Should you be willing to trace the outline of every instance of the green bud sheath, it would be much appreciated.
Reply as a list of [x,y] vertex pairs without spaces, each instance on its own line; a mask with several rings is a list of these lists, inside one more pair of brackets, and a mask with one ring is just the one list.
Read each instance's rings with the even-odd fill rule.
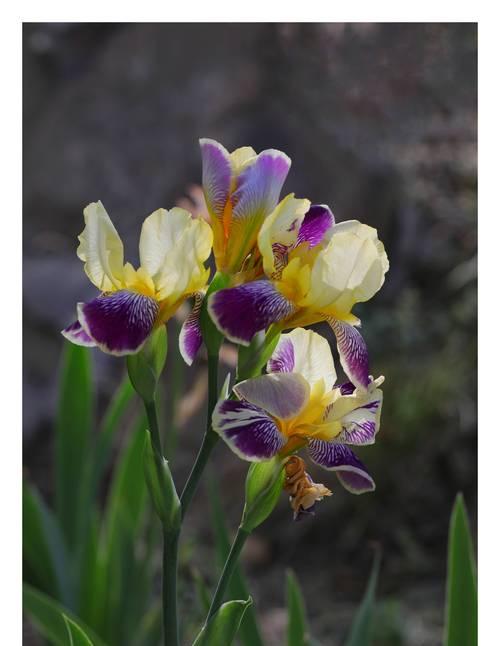
[[167,331],[165,325],[162,325],[152,333],[141,350],[135,354],[127,356],[127,367],[130,380],[134,388],[141,398],[146,402],[153,402],[158,381],[165,364],[167,353]]
[[277,503],[283,488],[285,476],[283,466],[279,458],[275,458],[265,462],[253,463],[250,467],[247,475],[246,484],[246,496],[244,509],[241,524],[241,528],[249,533],[264,521],[270,515]]

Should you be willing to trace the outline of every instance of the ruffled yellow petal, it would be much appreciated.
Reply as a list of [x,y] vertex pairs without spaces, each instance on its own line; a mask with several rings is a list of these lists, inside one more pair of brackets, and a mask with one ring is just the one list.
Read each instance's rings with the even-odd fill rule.
[[355,303],[369,300],[382,286],[389,266],[388,260],[382,242],[377,239],[377,231],[373,228],[355,221],[347,221],[334,226],[332,236],[327,247],[318,254],[313,264],[311,276],[311,288],[302,304],[306,307],[312,307],[317,310],[348,314]]
[[188,295],[203,288],[208,280],[209,270],[205,268],[204,263],[210,255],[213,239],[211,227],[204,220],[192,218],[185,209],[175,208],[169,211],[161,210],[154,213],[146,220],[141,235],[140,253],[143,266],[151,276],[155,284],[158,301],[167,300],[171,304]]
[[78,257],[85,263],[84,270],[93,284],[102,291],[113,291],[122,287],[124,253],[122,242],[102,203],[98,202],[89,204],[84,210],[85,227],[83,231],[78,237],[80,244],[77,250]]

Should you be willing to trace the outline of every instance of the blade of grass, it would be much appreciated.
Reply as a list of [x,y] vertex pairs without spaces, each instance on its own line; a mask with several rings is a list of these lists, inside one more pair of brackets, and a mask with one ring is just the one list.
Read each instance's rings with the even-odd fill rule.
[[448,551],[447,597],[446,604],[445,635],[444,642],[445,646],[475,646],[477,642],[477,576],[471,535],[463,496],[460,492],[456,498],[451,516],[449,534]]
[[23,489],[23,559],[25,566],[25,578],[31,577],[41,590],[60,600],[70,608],[74,608],[74,597],[69,565],[66,552],[66,547],[58,525],[51,511],[35,489],[25,482]]
[[72,620],[63,614],[63,619],[65,622],[68,634],[68,646],[95,646],[90,639],[80,626]]
[[206,626],[204,626],[192,645],[194,646],[229,646],[233,643],[245,612],[252,603],[251,597],[247,601],[237,600],[229,601],[221,606]]
[[375,553],[371,574],[361,603],[354,618],[346,646],[368,646],[371,642],[371,633],[375,602],[375,595],[380,567],[381,556],[379,548]]
[[76,617],[71,611],[48,596],[27,584],[23,584],[23,610],[28,616],[43,636],[49,640],[54,646],[68,646],[68,634],[63,615],[65,615],[81,628],[84,630],[92,641],[94,646],[105,646],[105,642],[87,626]]
[[307,630],[305,606],[299,584],[295,575],[290,569],[287,573],[287,583],[286,587],[287,593],[288,621],[287,640],[287,646],[308,646],[309,642]]
[[94,406],[92,388],[90,355],[88,349],[69,343],[65,343],[63,355],[59,394],[59,403],[56,427],[55,453],[56,487],[56,503],[57,515],[70,552],[77,546],[79,521],[81,510],[80,504],[81,500],[80,486],[82,481],[84,466],[88,458]]
[[[215,480],[210,472],[208,481],[209,485],[209,496],[211,508],[212,524],[215,540],[217,559],[219,568],[223,568],[230,550],[231,544],[227,529],[225,523],[225,517],[222,508],[220,498]],[[244,646],[264,646],[258,625],[255,607],[253,603],[245,611],[239,630],[239,636]],[[249,590],[245,578],[239,565],[237,565],[232,576],[229,586],[229,593],[233,598],[242,599],[249,598]]]

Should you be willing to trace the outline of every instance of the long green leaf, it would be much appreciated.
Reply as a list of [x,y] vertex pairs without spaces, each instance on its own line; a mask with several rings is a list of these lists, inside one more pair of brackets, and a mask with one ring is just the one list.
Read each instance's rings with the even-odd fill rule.
[[375,554],[373,566],[364,596],[355,616],[346,645],[347,646],[369,646],[371,642],[371,634],[375,602],[375,595],[380,567],[381,555],[378,549]]
[[477,576],[472,542],[465,504],[461,493],[457,495],[451,516],[448,546],[448,564],[445,633],[444,646],[475,646],[477,642]]
[[[214,477],[209,477],[209,494],[211,507],[212,525],[214,533],[218,564],[221,569],[223,567],[230,550],[231,545],[216,483]],[[264,646],[259,630],[254,603],[245,612],[239,631],[239,637],[244,646]],[[249,590],[246,581],[239,564],[235,567],[229,586],[229,594],[234,598],[244,599],[249,597]]]
[[65,544],[58,525],[51,511],[35,489],[25,482],[23,489],[23,559],[25,567],[25,578],[30,578],[40,589],[62,601],[70,607],[74,607],[74,598],[70,573]]
[[143,453],[146,423],[143,415],[133,429],[127,445],[124,449],[116,467],[107,502],[101,555],[103,561],[99,589],[104,598],[100,603],[101,619],[105,625],[104,636],[125,645],[130,636],[128,628],[132,625],[137,616],[142,616],[143,608],[148,605],[146,596],[130,594],[139,579],[145,575],[136,557],[136,545],[144,525],[143,521],[148,497],[143,468]]
[[288,617],[287,646],[308,646],[309,640],[307,633],[306,616],[305,607],[302,594],[296,577],[290,569],[287,573],[287,597]]
[[246,601],[240,600],[236,600],[230,601],[222,605],[207,625],[201,631],[195,640],[192,646],[230,646],[234,640],[245,612],[252,602],[250,597]]
[[67,543],[70,550],[76,547],[79,536],[78,527],[81,510],[81,485],[83,474],[89,451],[93,414],[93,399],[89,349],[66,342],[63,354],[62,374],[60,383],[59,406],[56,429],[55,463],[56,467],[56,504],[57,514]]
[[69,610],[48,596],[44,594],[27,584],[23,584],[23,609],[43,636],[50,641],[53,646],[68,646],[68,633],[65,621],[63,615],[65,615],[81,628],[89,637],[92,641],[94,646],[105,646],[105,642],[101,639],[88,627],[82,622]]
[[63,618],[65,622],[68,633],[68,646],[95,646],[90,639],[78,624],[63,614]]

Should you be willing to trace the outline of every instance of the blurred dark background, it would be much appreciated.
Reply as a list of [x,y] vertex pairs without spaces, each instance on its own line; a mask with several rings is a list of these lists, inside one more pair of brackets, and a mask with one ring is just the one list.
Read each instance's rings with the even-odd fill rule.
[[[368,578],[374,542],[383,548],[378,643],[434,646],[441,638],[448,520],[456,491],[463,491],[475,527],[476,509],[476,355],[477,27],[471,24],[82,24],[24,24],[24,473],[50,501],[52,489],[52,430],[62,338],[58,331],[74,318],[74,304],[94,293],[75,254],[76,238],[83,228],[83,207],[101,198],[123,238],[129,261],[137,261],[137,240],[143,218],[159,207],[169,208],[202,179],[197,138],[214,137],[231,150],[242,145],[282,149],[294,160],[284,191],[330,205],[338,220],[358,219],[378,228],[392,265],[383,289],[368,305],[357,307],[371,353],[372,373],[386,375],[384,410],[377,445],[360,452],[378,483],[376,493],[356,498],[343,491],[332,475],[312,473],[334,489],[334,496],[319,505],[316,518],[293,524],[285,497],[271,518],[256,532],[245,554],[246,567],[269,645],[280,643],[284,622],[284,568],[293,567],[301,581],[314,634],[326,644],[339,644]],[[184,480],[202,435],[205,362],[202,356],[191,369],[165,381],[164,390],[183,389],[176,411],[178,434],[174,471],[180,481]],[[215,451],[214,472],[222,485],[223,502],[234,528],[241,509],[246,465],[221,445]],[[210,560],[212,538],[203,489],[192,506],[185,533],[186,551],[202,570]],[[101,405],[109,399],[123,371],[123,362],[95,352],[94,357]],[[229,348],[224,356],[229,366],[234,357]]]

